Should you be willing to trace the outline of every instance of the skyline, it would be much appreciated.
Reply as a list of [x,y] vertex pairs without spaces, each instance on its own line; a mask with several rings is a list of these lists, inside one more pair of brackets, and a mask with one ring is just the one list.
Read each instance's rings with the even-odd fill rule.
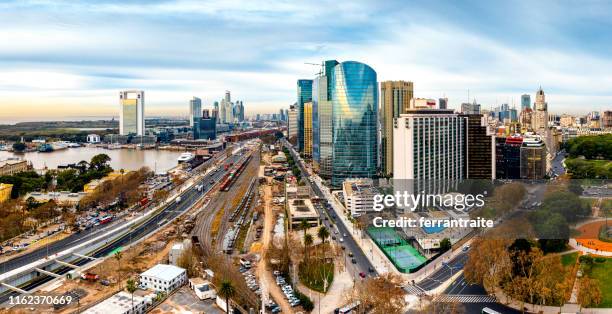
[[8,1],[0,4],[0,41],[12,43],[0,47],[0,120],[9,118],[38,120],[77,116],[118,116],[117,92],[126,89],[142,89],[147,93],[146,116],[162,115],[187,116],[191,97],[200,97],[206,109],[222,98],[225,90],[231,90],[234,98],[245,101],[248,115],[277,112],[295,102],[295,84],[298,79],[313,79],[318,68],[304,63],[335,59],[339,61],[354,60],[368,64],[377,72],[378,81],[405,80],[414,82],[415,97],[430,98],[449,97],[449,108],[457,109],[467,98],[468,90],[485,109],[504,103],[520,108],[520,98],[525,92],[533,96],[540,85],[544,88],[551,113],[583,114],[589,111],[603,111],[611,107],[612,60],[609,56],[612,19],[612,4],[591,2],[587,4],[519,1],[491,5],[483,1],[439,4],[416,1],[412,3],[359,1],[341,5],[328,0],[314,3],[234,1],[213,1],[206,3],[186,1],[92,1],[76,4],[65,1]]

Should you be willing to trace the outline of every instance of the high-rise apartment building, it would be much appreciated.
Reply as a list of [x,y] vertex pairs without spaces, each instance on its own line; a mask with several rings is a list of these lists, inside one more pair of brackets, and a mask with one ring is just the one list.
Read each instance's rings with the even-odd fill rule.
[[399,115],[405,113],[409,107],[411,99],[414,97],[414,90],[413,83],[408,81],[385,81],[380,83],[380,108],[381,132],[381,167],[382,175],[388,177],[392,177],[393,173],[393,127],[394,119],[399,117]]
[[393,135],[394,147],[393,151],[394,165],[394,187],[396,191],[406,191],[410,193],[417,191],[425,191],[429,193],[445,193],[460,180],[466,177],[464,172],[465,152],[466,119],[448,109],[408,109],[406,113],[399,116],[394,123]]
[[495,137],[494,133],[490,131],[486,119],[483,115],[467,115],[461,114],[460,117],[464,117],[467,123],[466,125],[465,146],[464,150],[465,154],[465,169],[464,173],[466,179],[495,179],[495,170],[496,162],[495,155],[496,151],[495,146]]
[[300,152],[304,152],[304,103],[312,101],[312,88],[313,80],[301,79],[297,81],[297,103],[298,119],[297,123],[298,127],[297,145]]
[[531,99],[529,94],[523,94],[521,97],[521,111],[532,108],[531,107]]
[[346,178],[372,178],[376,176],[377,170],[378,153],[377,138],[378,86],[376,73],[372,68],[365,64],[353,61],[347,61],[334,66],[334,73],[331,79],[332,95],[332,130],[333,134],[332,145],[332,186],[339,187]]
[[304,121],[304,155],[308,157],[312,157],[313,141],[313,102],[305,102],[304,105],[304,117],[303,115]]
[[141,136],[145,135],[144,105],[144,91],[140,90],[130,90],[126,91],[121,91],[119,95],[120,101],[120,116],[119,131],[120,135],[129,135],[131,134]]
[[291,105],[289,110],[288,113],[288,131],[287,135],[289,142],[295,145],[297,140],[298,127],[297,124],[297,112],[296,105]]
[[202,112],[201,99],[197,97],[194,96],[189,102],[189,122],[191,127],[195,126],[194,125],[194,121],[201,117],[202,116]]
[[546,146],[540,137],[526,137],[523,141],[520,150],[520,178],[523,179],[535,180],[544,178],[546,174],[547,164],[547,157]]

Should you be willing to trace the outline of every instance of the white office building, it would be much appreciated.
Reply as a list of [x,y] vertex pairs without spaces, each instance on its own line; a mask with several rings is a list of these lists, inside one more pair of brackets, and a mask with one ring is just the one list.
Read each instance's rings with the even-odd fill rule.
[[289,110],[288,113],[288,139],[296,138],[297,140],[298,130],[297,119],[298,113],[296,108],[292,105]]
[[193,128],[195,119],[201,118],[202,116],[202,103],[200,98],[194,96],[189,102],[189,121],[191,128],[192,126]]
[[342,183],[344,200],[347,211],[349,211],[352,217],[358,217],[367,212],[374,211],[374,196],[379,192],[373,187],[373,183],[372,179],[364,178],[359,178],[355,179],[347,179]]
[[144,272],[140,276],[140,284],[147,288],[155,291],[170,292],[184,285],[187,281],[187,277],[186,270],[178,266],[163,264],[158,264]]
[[87,136],[87,143],[93,144],[97,144],[101,142],[101,139],[99,135],[95,134],[90,134],[88,135]]
[[425,192],[430,194],[439,193],[446,193],[456,182],[464,177],[464,164],[465,156],[464,147],[466,120],[449,109],[409,109],[406,114],[402,114],[394,120],[393,140],[394,176],[394,187],[396,191],[415,193]]
[[138,90],[130,90],[126,91],[121,91],[119,95],[120,101],[120,119],[119,128],[120,135],[127,135],[131,134],[141,136],[145,134],[144,104],[144,91]]

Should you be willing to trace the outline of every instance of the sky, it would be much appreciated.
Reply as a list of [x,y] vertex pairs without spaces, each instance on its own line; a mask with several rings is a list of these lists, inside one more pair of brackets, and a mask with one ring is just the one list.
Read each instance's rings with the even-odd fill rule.
[[488,108],[504,103],[520,107],[520,95],[526,93],[533,95],[540,85],[545,90],[550,112],[576,114],[612,109],[612,1],[333,1],[258,1],[254,0],[186,1],[50,1],[0,1],[0,121],[56,119],[75,117],[118,116],[118,92],[124,89],[145,90],[146,115],[187,116],[189,99],[193,96],[201,97],[205,107],[222,98],[225,90],[232,91],[232,99],[243,100],[247,114],[278,112],[296,101],[296,79],[314,77],[320,68],[305,63],[319,63],[323,60],[358,61],[370,65],[377,73],[378,81],[405,80],[414,82],[416,97],[432,98],[449,97],[450,107],[457,108],[470,97]]

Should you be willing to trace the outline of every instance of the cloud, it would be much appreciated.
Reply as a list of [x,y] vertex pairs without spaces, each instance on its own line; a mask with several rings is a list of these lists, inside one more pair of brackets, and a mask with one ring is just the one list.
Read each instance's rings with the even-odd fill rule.
[[0,113],[17,103],[23,104],[23,114],[37,114],[56,104],[65,111],[110,114],[116,110],[116,93],[120,89],[137,88],[147,91],[147,113],[179,115],[186,114],[188,99],[195,94],[209,104],[222,97],[224,90],[229,89],[237,99],[243,99],[249,113],[274,112],[295,102],[295,80],[312,77],[319,69],[303,63],[329,59],[362,61],[377,70],[379,81],[400,79],[414,81],[417,96],[435,98],[445,94],[456,107],[467,98],[467,91],[486,107],[503,102],[517,103],[521,94],[534,92],[540,84],[545,88],[552,111],[580,112],[609,109],[611,103],[612,63],[610,58],[612,15],[611,5],[604,2],[583,4],[573,3],[517,1],[495,4],[485,1],[452,2],[354,1],[340,4],[336,1],[240,1],[8,1],[0,3],[0,42],[7,43],[0,47]]

